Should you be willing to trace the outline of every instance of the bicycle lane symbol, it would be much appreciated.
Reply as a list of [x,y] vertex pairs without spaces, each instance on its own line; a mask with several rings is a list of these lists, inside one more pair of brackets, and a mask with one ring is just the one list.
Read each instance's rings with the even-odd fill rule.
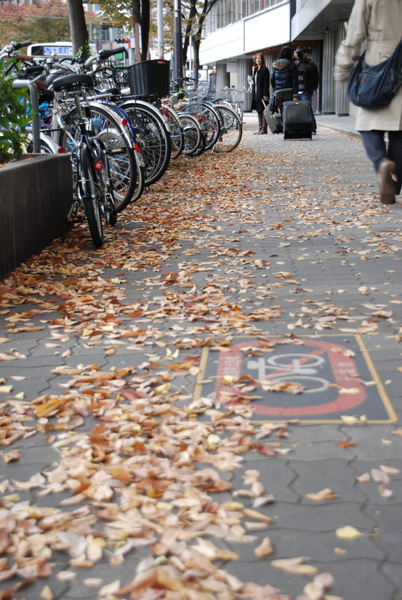
[[319,349],[309,354],[301,353],[282,354],[267,358],[261,357],[256,360],[248,360],[247,367],[250,371],[257,370],[258,374],[257,379],[262,383],[266,382],[279,383],[283,383],[288,382],[305,386],[304,393],[316,393],[327,389],[331,382],[327,379],[318,376],[320,368],[324,367],[326,362],[324,358],[318,354],[323,354],[323,349]]
[[[223,387],[219,380],[229,374],[234,377],[240,377],[246,369],[254,379],[260,381],[299,383],[306,388],[304,392],[294,395],[282,392],[268,393],[260,403],[250,403],[254,410],[255,415],[277,416],[290,418],[344,412],[355,408],[368,398],[363,384],[358,379],[359,375],[353,358],[344,354],[345,347],[331,342],[305,339],[302,343],[310,349],[305,353],[298,352],[248,359],[244,366],[242,348],[253,346],[258,347],[258,342],[242,342],[233,346],[231,352],[220,355],[218,360],[217,377],[214,394],[219,397]],[[283,393],[287,401],[278,407],[278,400],[284,399]],[[282,347],[284,347],[283,340],[278,340]],[[326,370],[324,375],[319,370]]]

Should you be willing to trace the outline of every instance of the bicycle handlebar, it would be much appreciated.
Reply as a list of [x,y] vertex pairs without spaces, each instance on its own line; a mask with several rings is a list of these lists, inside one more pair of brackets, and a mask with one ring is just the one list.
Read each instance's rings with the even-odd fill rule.
[[10,46],[11,45],[13,45],[14,49],[17,50],[21,49],[21,48],[29,46],[31,43],[31,41],[27,40],[28,41],[18,42],[11,42]]
[[89,57],[85,62],[84,65],[86,69],[88,67],[98,60],[99,60],[103,61],[114,55],[119,54],[123,52],[127,52],[126,48],[124,47],[120,47],[110,50],[105,49],[98,52],[98,54],[94,56]]
[[99,52],[99,57],[101,60],[105,60],[110,57],[114,55],[119,54],[123,52],[127,52],[126,48],[124,47],[120,47],[110,50],[104,49]]

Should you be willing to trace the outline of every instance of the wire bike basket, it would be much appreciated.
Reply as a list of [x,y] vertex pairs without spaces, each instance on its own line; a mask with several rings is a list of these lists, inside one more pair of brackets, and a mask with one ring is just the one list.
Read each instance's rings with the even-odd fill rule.
[[170,89],[170,62],[166,60],[158,59],[139,62],[127,67],[128,73],[128,80],[131,93],[138,96],[157,96],[161,98],[169,95]]

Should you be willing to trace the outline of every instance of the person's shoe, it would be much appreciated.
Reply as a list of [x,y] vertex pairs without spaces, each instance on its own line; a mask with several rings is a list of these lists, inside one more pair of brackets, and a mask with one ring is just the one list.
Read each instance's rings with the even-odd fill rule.
[[262,133],[260,129],[259,131],[255,132],[254,131],[254,135],[260,135]]
[[395,204],[395,187],[393,177],[395,173],[396,169],[396,164],[388,159],[383,159],[380,165],[378,173],[379,173],[379,187],[380,199],[383,204]]

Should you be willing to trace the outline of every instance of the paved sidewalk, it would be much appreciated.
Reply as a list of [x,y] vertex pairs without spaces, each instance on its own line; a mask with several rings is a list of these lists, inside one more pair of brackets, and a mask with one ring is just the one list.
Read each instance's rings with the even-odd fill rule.
[[246,114],[242,144],[232,155],[205,154],[194,159],[178,158],[163,178],[122,215],[101,250],[92,250],[85,229],[76,229],[0,282],[0,411],[1,472],[0,587],[5,597],[29,600],[155,600],[259,600],[402,600],[402,361],[401,200],[394,206],[380,206],[375,177],[349,118],[337,132],[332,118],[318,117],[319,130],[312,140],[283,140],[283,136],[255,136],[256,115]]
[[359,134],[355,128],[355,116],[344,116],[340,117],[336,115],[316,115],[316,119],[319,126],[329,127],[330,128],[341,133],[345,133],[360,138]]

